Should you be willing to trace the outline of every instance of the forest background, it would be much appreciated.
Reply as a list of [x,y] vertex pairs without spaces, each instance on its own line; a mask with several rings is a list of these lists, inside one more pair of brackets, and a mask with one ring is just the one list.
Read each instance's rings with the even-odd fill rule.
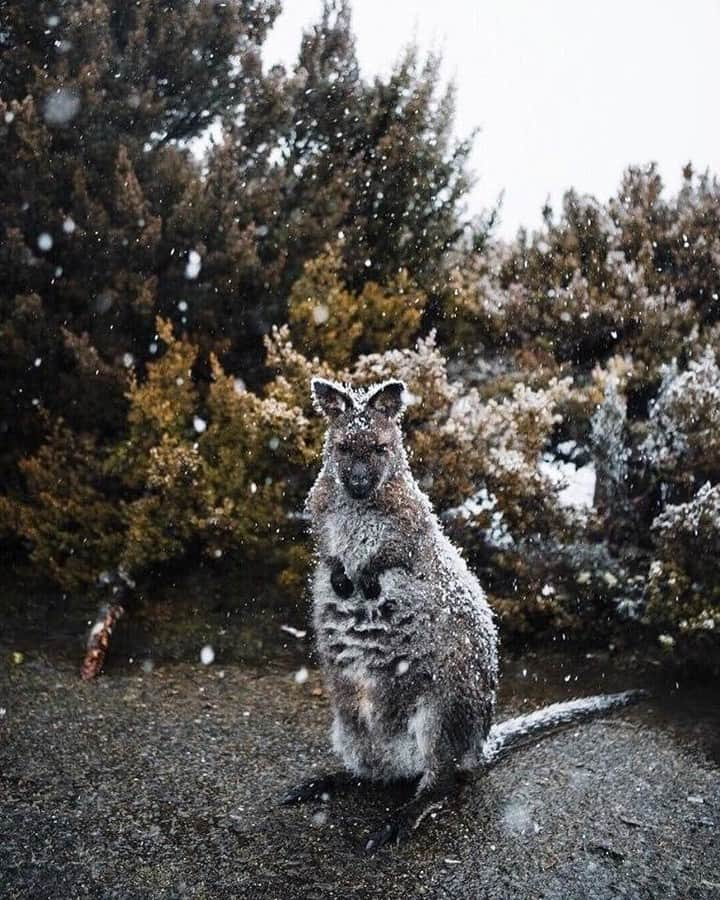
[[615,196],[605,203],[570,190],[558,210],[544,209],[541,229],[503,241],[493,233],[494,212],[469,218],[464,203],[473,180],[468,163],[473,137],[453,138],[454,93],[441,77],[440,58],[407,49],[388,76],[364,79],[357,64],[349,5],[327,2],[320,23],[305,32],[295,67],[263,67],[261,50],[280,8],[274,0],[240,4],[185,0],[112,5],[102,0],[26,3],[2,0],[0,39],[0,552],[4,573],[0,616],[59,614],[79,624],[110,590],[132,590],[134,616],[167,622],[212,608],[243,619],[268,610],[273,621],[304,622],[310,559],[302,501],[318,469],[323,427],[311,408],[308,385],[313,374],[365,383],[392,376],[406,380],[411,403],[404,418],[413,471],[488,591],[507,641],[647,642],[676,659],[717,665],[720,634],[720,187],[715,177],[686,166],[680,191],[668,197],[654,164],[629,167]]

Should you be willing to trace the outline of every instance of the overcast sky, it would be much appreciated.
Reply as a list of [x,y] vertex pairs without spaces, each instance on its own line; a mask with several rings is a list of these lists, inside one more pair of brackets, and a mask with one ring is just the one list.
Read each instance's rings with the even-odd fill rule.
[[[626,165],[657,160],[667,186],[678,187],[681,167],[689,160],[720,174],[720,51],[720,0],[584,0],[355,0],[353,6],[358,55],[365,76],[388,72],[404,45],[416,39],[422,49],[441,49],[447,77],[455,80],[458,90],[457,132],[462,135],[480,126],[472,163],[479,180],[468,205],[473,212],[489,206],[505,191],[500,232],[510,237],[521,224],[534,228],[540,222],[540,210],[548,195],[556,205],[567,187],[574,186],[603,200],[614,193]],[[267,43],[266,62],[294,63],[303,27],[318,20],[322,0],[284,0],[285,9]]]

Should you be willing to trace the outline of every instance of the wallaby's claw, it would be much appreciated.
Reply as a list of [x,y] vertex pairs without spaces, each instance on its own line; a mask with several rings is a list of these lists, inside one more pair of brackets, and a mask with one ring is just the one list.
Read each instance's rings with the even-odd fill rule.
[[411,832],[407,827],[406,823],[399,819],[389,821],[381,830],[372,833],[365,846],[365,851],[372,855],[384,847],[392,845],[398,846],[408,840]]
[[326,802],[333,796],[340,793],[353,790],[364,784],[362,779],[346,771],[339,771],[317,776],[289,790],[280,800],[280,805],[298,804],[310,801],[321,801]]

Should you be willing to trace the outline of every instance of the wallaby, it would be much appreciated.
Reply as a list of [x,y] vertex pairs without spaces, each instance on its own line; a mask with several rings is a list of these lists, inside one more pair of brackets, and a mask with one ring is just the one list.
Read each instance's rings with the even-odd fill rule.
[[320,798],[364,780],[380,782],[416,781],[415,797],[366,843],[369,850],[408,838],[427,813],[450,795],[460,776],[498,758],[504,750],[533,735],[592,714],[623,705],[635,697],[635,692],[595,697],[558,704],[493,726],[498,670],[497,631],[483,589],[441,527],[428,499],[411,475],[399,424],[406,394],[404,383],[393,380],[360,390],[317,378],[311,382],[314,405],[328,420],[322,469],[308,496],[307,506],[318,555],[312,586],[315,641],[333,711],[332,746],[347,769],[310,780],[287,794],[284,804]]

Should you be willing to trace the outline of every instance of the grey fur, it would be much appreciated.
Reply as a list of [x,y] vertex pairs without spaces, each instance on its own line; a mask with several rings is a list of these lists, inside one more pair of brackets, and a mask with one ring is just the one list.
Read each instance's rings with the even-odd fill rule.
[[[313,615],[318,652],[334,710],[333,747],[347,768],[357,776],[384,781],[421,776],[421,790],[429,787],[442,772],[454,766],[468,767],[478,759],[491,726],[497,681],[497,633],[485,594],[459,553],[444,534],[428,500],[410,473],[397,415],[388,416],[392,403],[377,403],[389,391],[402,395],[403,385],[394,381],[363,391],[351,390],[326,382],[312,382],[317,405],[330,417],[322,468],[306,503],[319,553],[313,581]],[[354,499],[346,487],[354,467],[365,467],[374,489],[367,498]],[[339,562],[354,590],[350,597],[339,597],[330,577]],[[379,597],[373,597],[372,582],[379,582]],[[387,448],[381,455],[372,449],[380,444]]]
[[495,762],[509,750],[565,725],[573,724],[588,718],[623,707],[647,697],[647,693],[642,690],[630,690],[612,694],[598,695],[551,704],[535,711],[498,723],[491,728],[483,748],[482,762],[486,764]]
[[374,835],[367,846],[375,847],[416,827],[428,811],[427,801],[437,797],[458,771],[469,770],[496,760],[506,748],[548,729],[627,702],[630,694],[594,698],[562,704],[492,727],[498,676],[497,631],[483,590],[456,548],[444,534],[428,499],[411,476],[399,423],[403,408],[404,384],[395,380],[365,389],[356,389],[314,378],[312,388],[315,405],[329,420],[322,468],[306,503],[317,548],[317,562],[312,582],[314,626],[317,648],[333,710],[332,745],[352,777],[331,775],[307,783],[286,796],[286,802],[310,799],[359,778],[382,782],[417,779],[416,803],[404,806],[405,819]]

